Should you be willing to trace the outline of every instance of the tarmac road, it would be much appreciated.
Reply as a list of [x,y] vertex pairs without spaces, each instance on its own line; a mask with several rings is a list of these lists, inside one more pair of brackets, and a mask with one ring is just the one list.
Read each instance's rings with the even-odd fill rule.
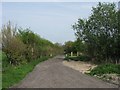
[[62,63],[63,59],[63,56],[57,56],[48,60],[38,64],[31,73],[28,74],[21,82],[14,86],[12,87],[17,88],[117,88],[117,86],[113,84],[108,83],[96,78],[83,74],[78,71],[72,69],[68,67],[63,65]]

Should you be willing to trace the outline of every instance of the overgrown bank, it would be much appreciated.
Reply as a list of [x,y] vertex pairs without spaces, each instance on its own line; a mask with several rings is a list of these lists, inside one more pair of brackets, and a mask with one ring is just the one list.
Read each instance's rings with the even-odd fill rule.
[[[46,56],[46,57],[39,58],[35,60],[33,60],[30,62],[25,64],[25,63],[18,66],[13,66],[9,64],[5,64],[8,66],[4,66],[4,64],[2,70],[3,68],[2,76],[2,88],[8,88],[13,85],[21,81],[28,73],[32,71],[37,64],[44,61],[48,59],[49,57]],[[5,60],[5,57],[2,59]]]
[[62,53],[62,46],[58,43],[53,44],[53,43],[48,40],[45,39],[40,37],[41,36],[37,34],[32,31],[28,28],[27,29],[19,28],[11,24],[11,22],[8,22],[7,24],[2,27],[1,34],[0,38],[2,38],[2,88],[7,88],[13,85],[23,79],[28,72],[32,71],[35,65],[43,61],[48,59],[49,58]]

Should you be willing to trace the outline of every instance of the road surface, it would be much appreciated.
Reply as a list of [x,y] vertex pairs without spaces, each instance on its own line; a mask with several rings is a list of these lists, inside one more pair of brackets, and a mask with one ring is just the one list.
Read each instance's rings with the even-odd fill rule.
[[62,63],[63,59],[63,56],[57,56],[53,58],[52,58],[37,65],[32,72],[27,75],[21,82],[14,86],[12,87],[17,88],[116,88],[117,86],[103,81],[99,79],[83,74],[78,71],[72,69],[68,67],[63,65]]

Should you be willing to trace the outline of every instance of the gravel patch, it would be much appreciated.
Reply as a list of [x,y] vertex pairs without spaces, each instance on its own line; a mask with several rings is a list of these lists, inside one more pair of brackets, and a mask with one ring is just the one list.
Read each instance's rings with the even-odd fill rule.
[[[97,65],[85,62],[81,61],[64,61],[62,62],[63,64],[64,65],[78,71],[84,74],[85,73],[90,73],[90,72],[93,68],[97,67]],[[118,78],[120,78],[117,74],[104,74],[100,76],[94,75],[94,77],[96,77],[108,82],[111,83],[118,85],[120,84],[120,81],[118,81]]]
[[67,66],[75,70],[77,70],[82,73],[88,73],[94,68],[98,66],[94,64],[93,64],[80,61],[63,61],[63,65]]

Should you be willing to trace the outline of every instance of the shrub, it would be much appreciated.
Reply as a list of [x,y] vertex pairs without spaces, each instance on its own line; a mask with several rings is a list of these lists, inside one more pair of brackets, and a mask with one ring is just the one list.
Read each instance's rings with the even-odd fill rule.
[[[8,66],[9,65],[8,60],[4,52],[0,52],[2,59],[2,69]],[[3,69],[3,71],[4,71],[4,70]]]
[[4,52],[5,52],[10,63],[15,65],[19,64],[23,62],[26,62],[24,61],[25,59],[24,53],[26,48],[25,47],[25,46],[22,41],[16,38],[12,38],[10,42],[9,41],[9,45],[5,48],[4,47]]
[[19,39],[16,27],[12,26],[10,22],[6,25],[4,25],[1,31],[2,33],[2,49],[3,51],[6,55],[8,59],[6,60],[10,60],[8,62],[15,65],[20,64],[22,62],[26,62],[24,61],[25,59],[24,53],[26,48],[26,47],[24,43]]
[[120,74],[120,65],[112,64],[102,64],[104,65],[100,65],[92,70],[89,74],[92,75],[96,75],[109,74],[113,73]]

